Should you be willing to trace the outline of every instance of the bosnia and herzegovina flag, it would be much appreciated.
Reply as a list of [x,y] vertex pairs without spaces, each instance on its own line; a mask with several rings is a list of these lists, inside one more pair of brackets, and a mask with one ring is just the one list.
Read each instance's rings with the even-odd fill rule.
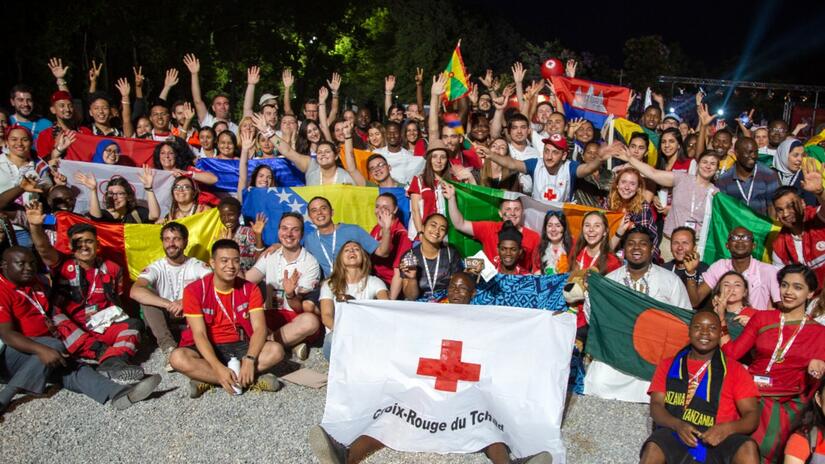
[[704,263],[711,264],[720,259],[730,258],[730,253],[726,246],[730,231],[737,227],[744,227],[753,233],[754,243],[753,257],[769,264],[772,260],[771,253],[771,244],[781,229],[780,225],[769,218],[761,215],[752,210],[744,203],[722,192],[718,192],[713,197],[711,204],[706,209],[698,246],[698,250]]
[[409,216],[409,201],[403,188],[390,188],[362,187],[346,185],[324,185],[326,186],[257,188],[246,191],[244,195],[243,212],[244,217],[254,219],[258,213],[264,213],[268,219],[264,229],[263,240],[266,245],[278,242],[278,225],[281,215],[286,212],[295,212],[304,216],[306,228],[305,233],[314,233],[314,228],[309,220],[307,208],[308,202],[317,196],[326,198],[332,205],[334,211],[333,222],[355,224],[370,232],[377,222],[374,211],[375,201],[379,194],[387,192],[394,195],[398,203],[398,217],[404,225],[408,224]]
[[466,71],[460,49],[460,40],[459,40],[444,71],[447,75],[447,82],[445,86],[444,101],[449,102],[461,98],[469,92],[469,85]]
[[[141,271],[150,263],[165,256],[160,236],[162,225],[157,224],[127,224],[96,222],[85,217],[69,213],[57,213],[57,241],[55,246],[61,253],[71,254],[67,232],[72,225],[79,223],[87,223],[95,226],[99,245],[98,253],[122,266],[132,280],[136,280]],[[189,234],[188,246],[185,252],[187,256],[198,258],[205,262],[209,262],[211,245],[218,239],[223,228],[217,208],[213,208],[207,211],[176,221],[187,227]]]
[[563,105],[567,119],[580,118],[588,119],[599,130],[602,126],[610,113],[616,117],[627,117],[627,107],[630,96],[630,88],[580,79],[561,76],[552,76],[552,82],[557,96]]
[[[481,186],[462,183],[450,182],[455,188],[457,205],[465,220],[474,221],[502,221],[499,212],[499,206],[504,199],[520,199],[524,208],[524,222],[525,226],[537,232],[542,230],[545,214],[550,210],[563,211],[566,216],[571,235],[575,239],[579,234],[583,217],[586,212],[599,209],[570,203],[552,202],[542,202],[523,194]],[[462,233],[454,227],[449,227],[448,240],[465,257],[473,255],[482,249],[480,242]],[[615,232],[622,219],[622,213],[605,211],[611,231]]]

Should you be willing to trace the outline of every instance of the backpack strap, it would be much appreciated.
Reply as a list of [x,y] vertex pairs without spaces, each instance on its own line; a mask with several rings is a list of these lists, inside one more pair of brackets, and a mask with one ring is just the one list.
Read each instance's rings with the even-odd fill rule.
[[142,223],[142,221],[138,212],[136,208],[132,210],[130,214],[136,223],[138,224]]

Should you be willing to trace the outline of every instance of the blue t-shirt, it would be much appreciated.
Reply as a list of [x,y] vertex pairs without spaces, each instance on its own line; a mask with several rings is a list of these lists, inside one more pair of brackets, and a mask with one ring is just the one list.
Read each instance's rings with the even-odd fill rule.
[[331,275],[334,262],[337,255],[346,242],[350,241],[354,241],[360,244],[368,254],[372,254],[378,246],[379,242],[363,229],[357,225],[342,223],[338,224],[334,233],[328,234],[319,234],[317,230],[308,231],[304,236],[304,247],[315,257],[319,264],[325,279]]
[[40,118],[33,121],[19,121],[12,115],[10,118],[10,125],[17,124],[26,128],[32,132],[33,142],[36,142],[39,133],[53,126],[53,123],[47,119],[43,118]]

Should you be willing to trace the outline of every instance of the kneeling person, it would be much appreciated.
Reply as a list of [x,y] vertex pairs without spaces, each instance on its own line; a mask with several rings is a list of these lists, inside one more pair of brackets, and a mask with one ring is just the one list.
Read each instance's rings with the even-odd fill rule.
[[[240,264],[240,252],[237,243],[226,238],[214,242],[210,264],[215,272],[191,283],[184,289],[183,312],[189,327],[182,335],[181,347],[173,351],[170,357],[170,363],[173,368],[190,378],[190,397],[196,398],[214,385],[221,385],[229,394],[234,394],[234,386],[245,388],[252,385],[257,374],[268,371],[284,358],[284,351],[280,344],[266,340],[267,331],[261,292],[256,285],[239,278]],[[259,377],[255,386],[264,391],[277,391],[281,386],[274,374],[266,373]],[[242,360],[238,376],[226,365],[233,358]]]
[[748,435],[756,430],[759,420],[757,401],[759,394],[751,376],[741,364],[725,356],[719,348],[722,326],[715,312],[699,311],[692,318],[689,329],[690,345],[682,350],[673,358],[664,360],[657,366],[649,391],[651,397],[650,414],[657,427],[642,447],[641,463],[674,463],[694,459],[700,462],[717,463],[755,463],[759,461],[759,452],[756,444]]

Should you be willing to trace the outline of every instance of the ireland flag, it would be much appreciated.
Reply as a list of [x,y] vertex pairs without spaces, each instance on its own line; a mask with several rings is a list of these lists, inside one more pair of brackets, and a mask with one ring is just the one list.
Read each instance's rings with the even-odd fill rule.
[[412,452],[473,453],[499,441],[508,445],[516,458],[525,457],[544,451],[552,453],[554,463],[565,463],[565,452],[560,430],[576,324],[574,314],[522,308],[387,301],[351,301],[336,307],[333,337],[328,388],[322,427],[338,442],[348,445],[361,435],[374,437],[392,449]]

